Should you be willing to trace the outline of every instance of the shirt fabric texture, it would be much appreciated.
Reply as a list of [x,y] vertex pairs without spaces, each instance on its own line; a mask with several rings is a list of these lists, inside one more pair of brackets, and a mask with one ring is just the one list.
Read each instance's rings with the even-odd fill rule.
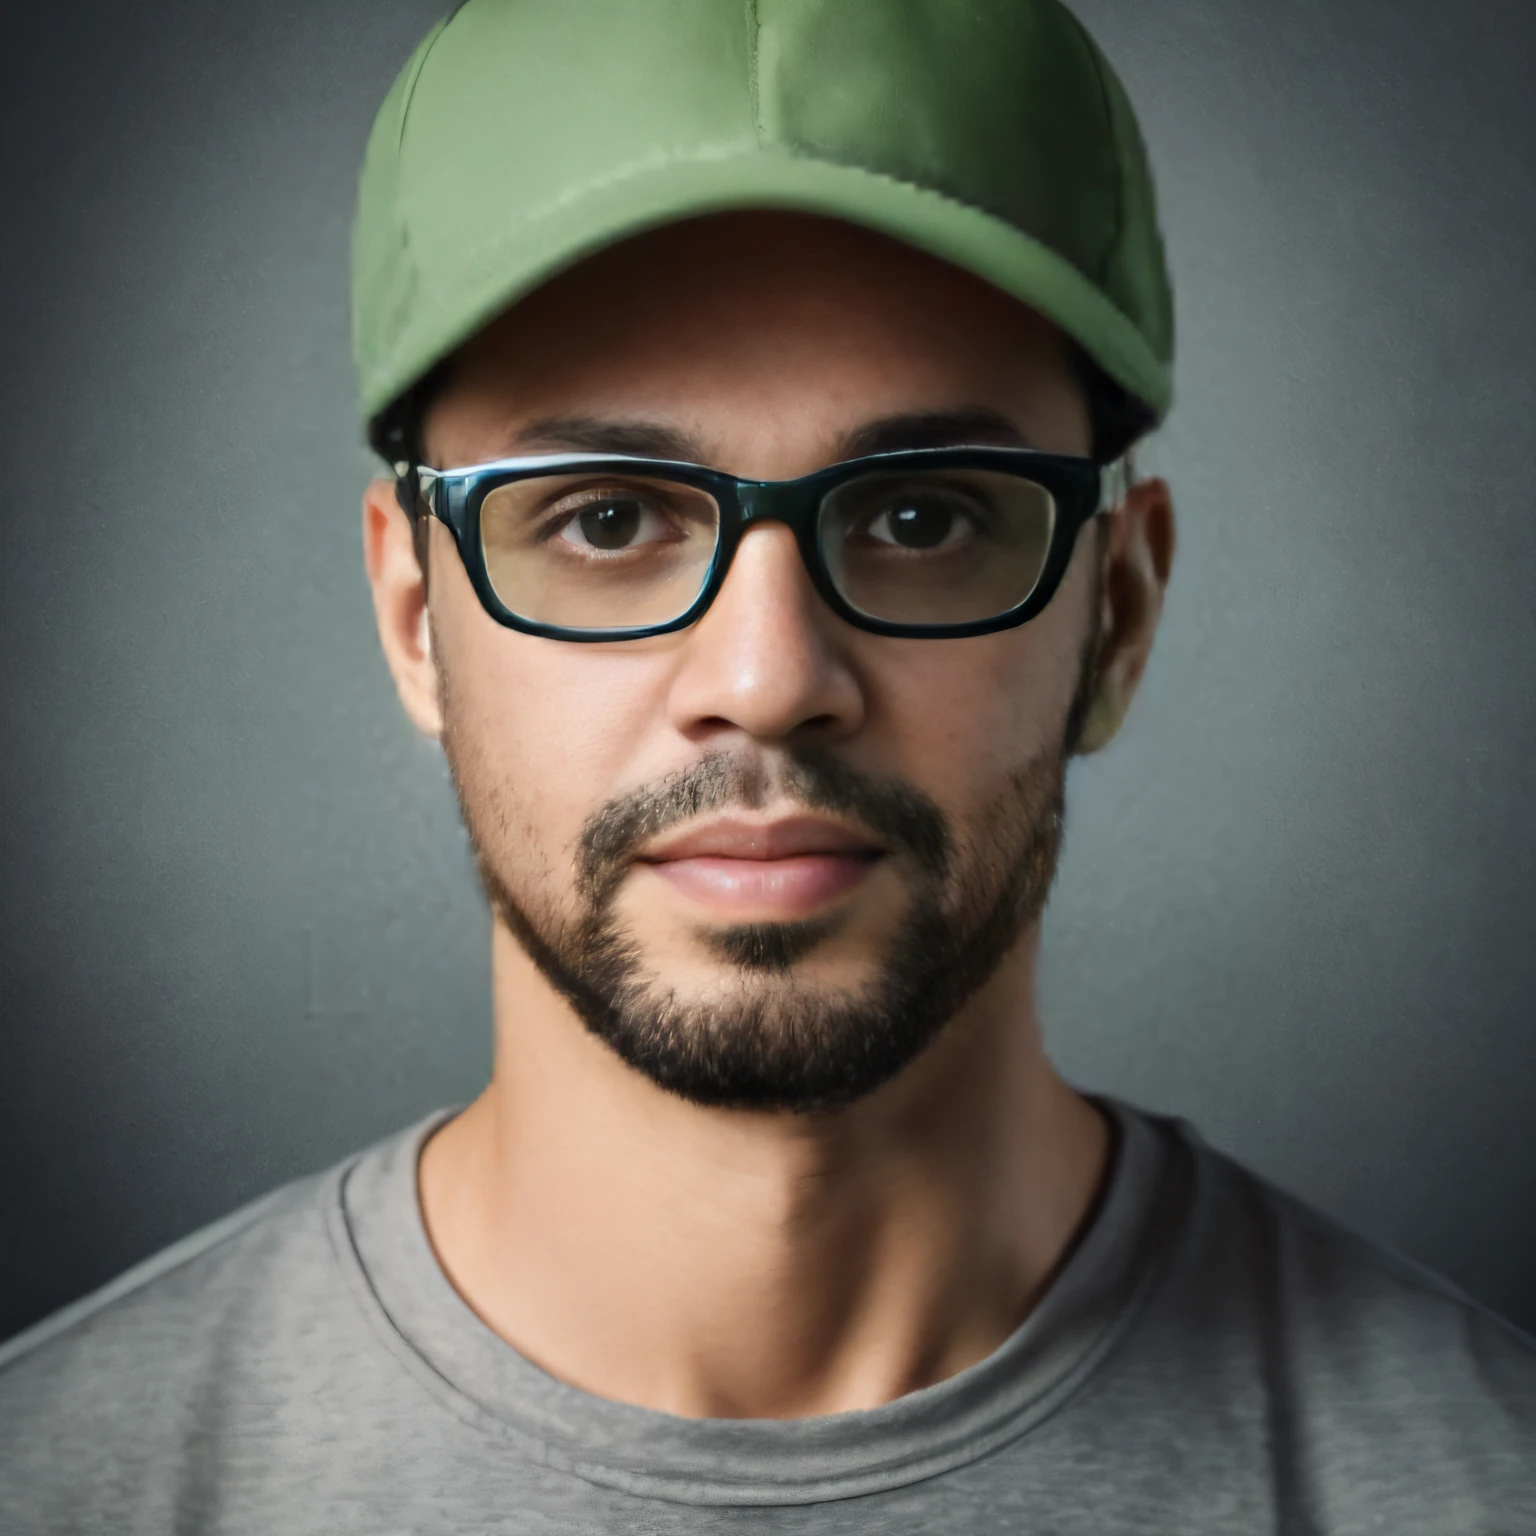
[[691,1532],[893,1533],[1247,1533],[1536,1536],[1536,1343],[1432,1274],[1332,1223],[1208,1146],[1186,1123],[1095,1095],[1116,1128],[1114,1164],[1094,1215],[1039,1305],[994,1354],[955,1377],[872,1410],[801,1420],[690,1420],[604,1400],[557,1381],[491,1333],[452,1289],[430,1250],[416,1195],[416,1158],[441,1113],[317,1176],[292,1184],[181,1243],[0,1349],[0,1531],[150,1533]]

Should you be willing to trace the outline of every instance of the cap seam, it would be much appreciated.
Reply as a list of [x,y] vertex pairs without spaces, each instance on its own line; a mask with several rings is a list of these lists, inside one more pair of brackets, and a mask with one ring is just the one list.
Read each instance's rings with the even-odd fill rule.
[[400,113],[395,146],[397,157],[403,146],[404,135],[407,121],[417,85],[428,58],[449,25],[463,7],[463,0],[449,12],[440,18],[425,40],[416,57],[402,93]]
[[764,144],[764,135],[760,104],[759,45],[761,26],[757,0],[745,0],[745,13],[748,32],[748,72],[750,99],[755,138],[760,149]]
[[[401,197],[404,178],[402,162],[405,132],[415,91],[428,57],[466,0],[461,1],[437,21],[414,52],[402,87],[393,147],[393,177],[388,192],[388,206],[395,239],[394,259],[383,258],[374,270],[383,269],[385,282],[393,296],[385,322],[393,332],[397,346],[402,326],[399,317],[408,304],[419,278],[409,223],[403,214]],[[370,422],[377,413],[370,412],[367,418]]]
[[1081,21],[1070,10],[1063,8],[1086,55],[1099,91],[1115,169],[1115,210],[1111,236],[1095,275],[1101,287],[1107,289],[1111,267],[1124,239],[1127,200],[1125,167],[1120,145],[1117,120],[1104,72],[1102,56]]

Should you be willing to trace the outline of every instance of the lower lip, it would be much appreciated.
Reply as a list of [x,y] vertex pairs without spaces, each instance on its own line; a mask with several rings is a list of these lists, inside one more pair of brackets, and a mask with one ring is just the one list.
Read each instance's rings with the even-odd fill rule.
[[702,904],[740,914],[782,919],[802,916],[852,890],[866,878],[879,856],[827,852],[767,860],[706,856],[654,862],[649,867],[685,895]]

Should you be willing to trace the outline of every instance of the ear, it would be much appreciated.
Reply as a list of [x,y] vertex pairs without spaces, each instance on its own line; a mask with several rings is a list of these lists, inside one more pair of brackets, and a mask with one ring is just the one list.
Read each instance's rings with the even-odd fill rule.
[[437,668],[432,652],[427,583],[416,554],[410,520],[396,499],[394,481],[378,477],[369,483],[363,501],[363,540],[366,573],[370,582],[381,644],[406,714],[421,731],[432,737],[440,736],[442,728]]
[[1175,521],[1170,489],[1162,479],[1147,479],[1132,486],[1122,504],[1113,512],[1100,580],[1101,636],[1095,689],[1075,751],[1081,756],[1101,749],[1118,733],[1145,668],[1161,614],[1175,548]]

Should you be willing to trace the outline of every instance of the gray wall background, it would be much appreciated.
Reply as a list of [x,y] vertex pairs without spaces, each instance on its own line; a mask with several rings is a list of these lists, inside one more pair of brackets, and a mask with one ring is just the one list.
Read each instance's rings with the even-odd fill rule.
[[[1179,1113],[1282,1185],[1433,1264],[1529,1327],[1536,1327],[1536,889],[1536,462],[1535,11],[1521,0],[1079,0],[1141,108],[1162,190],[1181,321],[1180,404],[1148,460],[1176,483],[1183,534],[1164,632],[1130,725],[1113,751],[1074,769],[1066,860],[1047,926],[1044,1000],[1055,1055],[1073,1079]],[[344,268],[353,179],[375,102],[442,0],[264,0],[259,6],[54,0],[3,12],[0,437],[6,541],[0,583],[0,1334],[19,1328],[200,1223],[478,1086],[489,1064],[487,925],[441,763],[400,718],[377,651],[360,561],[357,504],[369,463],[351,410]]]

